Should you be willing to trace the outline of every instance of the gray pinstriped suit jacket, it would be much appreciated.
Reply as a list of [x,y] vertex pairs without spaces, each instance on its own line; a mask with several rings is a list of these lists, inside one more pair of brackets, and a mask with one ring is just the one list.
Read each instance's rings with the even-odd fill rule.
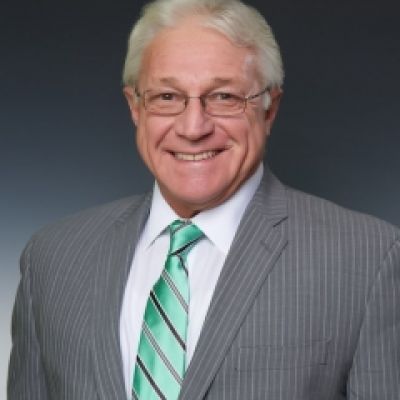
[[[184,400],[216,399],[227,400],[336,400],[341,399],[400,400],[400,232],[390,225],[371,217],[348,211],[328,202],[284,187],[269,171],[249,206],[241,223],[219,281],[193,358],[186,375],[180,398]],[[34,236],[25,249],[21,260],[22,276],[13,317],[13,350],[10,362],[8,400],[121,400],[125,397],[119,341],[119,317],[122,297],[136,242],[149,210],[150,196],[126,199],[86,211],[46,228]]]

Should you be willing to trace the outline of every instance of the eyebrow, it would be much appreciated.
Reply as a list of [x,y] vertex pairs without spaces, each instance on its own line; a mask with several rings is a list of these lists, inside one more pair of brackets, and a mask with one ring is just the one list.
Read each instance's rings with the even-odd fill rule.
[[[221,86],[229,84],[233,84],[234,80],[233,78],[217,78],[219,77],[211,79],[211,83],[212,85]],[[180,84],[179,80],[173,77],[165,77],[160,79],[160,82],[167,85],[172,85],[176,86]]]

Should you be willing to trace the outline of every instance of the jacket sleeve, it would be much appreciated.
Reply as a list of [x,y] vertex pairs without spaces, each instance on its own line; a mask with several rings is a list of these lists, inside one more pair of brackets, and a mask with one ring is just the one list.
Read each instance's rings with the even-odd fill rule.
[[389,249],[378,271],[368,297],[365,307],[365,316],[361,326],[358,345],[351,370],[347,387],[347,398],[351,400],[361,399],[370,400],[400,400],[400,242],[398,238]]
[[45,400],[49,399],[47,391],[45,376],[42,364],[40,344],[37,335],[37,328],[32,307],[31,254],[33,244],[32,240],[26,247],[21,257],[21,278],[15,301],[12,320],[12,348],[9,366],[7,389],[7,396],[8,400]]

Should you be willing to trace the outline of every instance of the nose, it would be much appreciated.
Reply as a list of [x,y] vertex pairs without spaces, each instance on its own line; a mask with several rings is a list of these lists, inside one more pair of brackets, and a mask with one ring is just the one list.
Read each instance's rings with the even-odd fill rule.
[[193,141],[199,140],[211,134],[214,128],[214,124],[211,116],[206,113],[200,99],[196,97],[190,97],[187,101],[187,105],[184,111],[176,117],[175,124],[175,130],[178,135]]

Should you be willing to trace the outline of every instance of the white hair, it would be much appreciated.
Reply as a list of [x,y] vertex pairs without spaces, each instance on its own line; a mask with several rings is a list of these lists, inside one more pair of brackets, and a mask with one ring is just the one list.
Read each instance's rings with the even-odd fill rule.
[[[259,75],[263,85],[271,87],[280,87],[283,83],[284,74],[280,50],[270,27],[264,18],[256,9],[237,0],[155,0],[144,7],[140,18],[134,26],[130,35],[123,73],[123,85],[136,86],[139,77],[141,64],[144,51],[153,39],[162,29],[176,27],[185,17],[196,16],[203,16],[202,26],[214,29],[224,35],[236,45],[242,47],[246,47],[252,50],[256,56]],[[266,106],[269,101],[268,94],[265,98]]]

